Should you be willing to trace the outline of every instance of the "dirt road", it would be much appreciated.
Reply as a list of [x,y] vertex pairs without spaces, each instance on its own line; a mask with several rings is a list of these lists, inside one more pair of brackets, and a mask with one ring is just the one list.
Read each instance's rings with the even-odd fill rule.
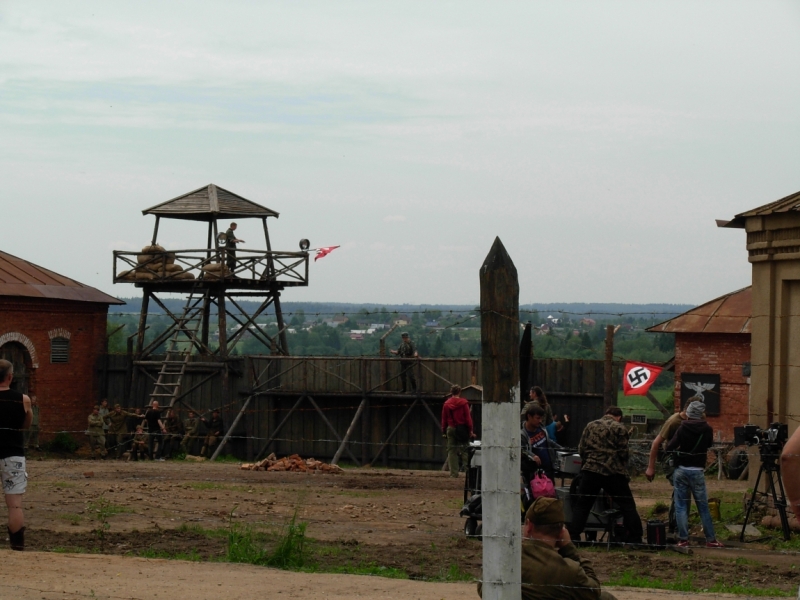
[[[25,501],[29,532],[26,539],[29,550],[54,552],[50,554],[24,554],[42,565],[37,572],[53,585],[66,585],[58,565],[72,565],[72,572],[109,565],[141,564],[123,557],[190,559],[201,563],[151,561],[164,575],[153,582],[146,572],[139,583],[137,567],[118,568],[123,578],[130,568],[131,589],[173,579],[170,569],[188,580],[207,580],[206,574],[236,569],[262,583],[313,577],[225,563],[230,528],[255,531],[263,548],[274,547],[293,516],[306,525],[306,564],[316,577],[325,572],[383,575],[445,583],[444,592],[431,592],[440,599],[465,585],[471,595],[481,570],[482,550],[481,542],[465,538],[458,513],[462,500],[462,480],[452,480],[440,471],[348,470],[340,476],[242,471],[234,464],[191,463],[182,461],[126,463],[113,461],[29,460],[30,485]],[[620,582],[643,576],[664,584],[681,583],[689,589],[733,589],[775,589],[788,593],[798,588],[800,559],[796,554],[771,552],[766,546],[718,551],[698,549],[691,555],[625,550],[590,552],[601,582]],[[669,484],[636,482],[633,486],[642,516],[669,498]],[[365,577],[357,584],[394,593],[394,585],[409,585],[409,590],[439,590],[438,584],[392,580],[381,577]],[[710,495],[724,495],[732,505],[744,490],[742,483],[710,480]],[[321,590],[307,593],[334,593],[326,582]],[[662,591],[650,590],[648,598],[663,597]],[[102,569],[90,581],[102,582]]]
[[[154,598],[205,600],[261,600],[265,599],[342,600],[357,598],[396,600],[466,600],[478,597],[475,585],[470,583],[436,583],[363,576],[295,573],[245,565],[233,565],[225,563],[195,563],[183,561],[133,558],[116,556],[39,553],[19,553],[0,551],[4,575],[0,584],[0,597],[21,600],[83,600],[87,598],[117,600],[150,600]],[[691,594],[653,590],[609,589],[620,600],[641,600],[689,598],[694,597],[707,599],[742,598],[725,594]],[[13,578],[10,573],[26,573],[24,578]]]

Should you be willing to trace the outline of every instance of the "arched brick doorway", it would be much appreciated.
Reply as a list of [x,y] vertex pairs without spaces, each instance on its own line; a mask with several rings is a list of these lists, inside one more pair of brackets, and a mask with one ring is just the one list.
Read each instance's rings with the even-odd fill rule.
[[10,341],[0,346],[0,359],[4,359],[10,361],[14,366],[14,377],[12,381],[11,388],[28,395],[30,393],[32,370],[32,359],[27,349],[22,343],[14,341]]

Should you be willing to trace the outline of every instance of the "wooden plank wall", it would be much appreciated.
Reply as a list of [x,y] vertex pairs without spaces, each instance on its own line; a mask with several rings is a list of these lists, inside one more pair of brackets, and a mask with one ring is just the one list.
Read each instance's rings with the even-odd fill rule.
[[[252,400],[226,451],[246,460],[258,452],[300,397],[306,394],[314,399],[340,437],[344,436],[362,399],[368,397],[367,407],[352,434],[350,448],[359,459],[369,463],[379,447],[403,416],[414,399],[412,394],[400,395],[399,364],[398,359],[329,357],[290,357],[246,356],[229,362],[228,380],[230,401],[224,402],[223,372],[189,394],[186,401],[200,412],[222,407],[224,423],[231,423],[253,388],[260,384],[263,393]],[[556,412],[570,414],[570,445],[576,446],[585,424],[600,417],[603,411],[603,361],[556,359],[533,359],[533,384],[542,386]],[[406,468],[440,468],[445,458],[445,442],[427,410],[418,403],[376,464]],[[305,397],[298,408],[288,420],[269,449],[280,455],[296,453],[324,460],[332,458],[338,446],[337,438]],[[480,367],[477,359],[421,359],[417,368],[417,381],[432,412],[438,419],[451,383],[462,385],[480,384]],[[139,376],[132,403],[128,401],[128,356],[109,355],[99,364],[110,404],[118,402],[127,407],[146,406],[154,381],[143,375]],[[187,390],[214,372],[208,368],[194,368],[187,373],[183,388]],[[476,426],[480,421],[478,403],[474,407]],[[208,362],[207,358],[193,356],[193,362]],[[159,368],[153,367],[147,369],[154,377]],[[351,461],[346,452],[341,460]],[[619,367],[614,367],[617,380]]]
[[[601,417],[604,411],[603,404],[604,376],[604,360],[552,359],[533,359],[532,384],[542,387],[553,407],[554,414],[568,414],[570,418],[568,441],[569,447],[577,447],[582,431],[588,423]],[[615,364],[614,375],[616,382],[619,377],[618,368]]]

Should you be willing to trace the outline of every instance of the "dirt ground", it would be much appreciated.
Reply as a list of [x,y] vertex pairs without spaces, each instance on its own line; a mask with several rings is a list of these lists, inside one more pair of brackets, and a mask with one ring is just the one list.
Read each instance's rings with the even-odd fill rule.
[[[155,578],[162,583],[175,580],[232,583],[223,573],[242,573],[228,598],[250,598],[247,585],[263,587],[265,581],[324,581],[321,587],[307,583],[301,588],[286,585],[284,598],[363,597],[424,598],[478,597],[471,579],[480,575],[482,551],[481,542],[464,538],[460,516],[463,480],[452,480],[443,472],[372,469],[348,470],[338,476],[244,471],[229,463],[83,461],[79,460],[29,460],[29,489],[25,499],[28,550],[58,554],[25,553],[25,561],[34,560],[38,589],[58,591],[60,599],[95,590],[96,597],[149,598],[153,569],[164,575]],[[720,590],[720,585],[779,590],[786,594],[798,589],[800,558],[794,553],[771,552],[767,546],[750,544],[745,547],[714,550],[696,548],[692,554],[622,550],[589,552],[602,582],[619,582],[643,576],[666,583],[684,581],[697,590]],[[306,523],[308,570],[407,577],[412,580],[287,572],[258,567],[217,562],[226,556],[229,528],[248,526],[264,535],[265,543],[278,538],[296,511],[298,522]],[[633,485],[641,514],[646,517],[658,502],[669,502],[669,483],[637,481]],[[709,495],[740,503],[746,483],[709,480]],[[618,598],[647,598],[671,596],[663,591],[616,590]],[[2,552],[5,563],[21,560],[19,553]],[[22,595],[3,593],[2,597],[49,598],[50,595]],[[120,578],[126,592],[107,582],[108,577]],[[146,563],[145,578],[137,574]],[[201,563],[161,558],[184,558]],[[75,576],[70,580],[62,575],[68,571]]]

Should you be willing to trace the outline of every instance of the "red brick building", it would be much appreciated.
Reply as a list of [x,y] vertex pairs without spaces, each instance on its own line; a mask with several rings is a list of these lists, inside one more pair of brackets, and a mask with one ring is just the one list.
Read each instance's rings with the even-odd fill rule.
[[0,251],[0,357],[14,362],[15,377],[11,387],[37,396],[40,407],[40,429],[43,440],[53,436],[53,432],[66,431],[78,432],[86,429],[86,420],[91,408],[101,398],[96,365],[107,349],[106,329],[108,305],[124,303],[100,291],[9,254]]
[[749,407],[749,369],[751,357],[751,329],[752,301],[751,286],[718,298],[651,328],[646,331],[675,333],[675,380],[674,401],[676,410],[683,406],[689,397],[702,394],[707,406],[707,420],[723,440],[733,440],[733,427],[750,422]]

